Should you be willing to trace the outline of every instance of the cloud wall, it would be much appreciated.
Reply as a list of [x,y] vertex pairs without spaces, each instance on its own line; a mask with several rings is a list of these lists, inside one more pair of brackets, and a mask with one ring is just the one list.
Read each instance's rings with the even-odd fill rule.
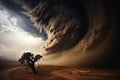
[[[54,65],[65,65],[74,66],[95,65],[110,66],[108,65],[114,66],[119,65],[120,67],[120,62],[118,62],[120,58],[118,56],[120,55],[119,52],[119,41],[117,40],[120,40],[118,37],[119,30],[118,29],[119,24],[118,23],[118,5],[116,1],[96,0],[65,0],[67,1],[61,0],[41,0],[39,5],[36,6],[33,10],[28,13],[28,15],[38,29],[45,28],[46,31],[48,35],[48,38],[45,44],[44,50],[46,51],[47,56],[44,57],[42,63]],[[43,25],[43,27],[40,26]]]

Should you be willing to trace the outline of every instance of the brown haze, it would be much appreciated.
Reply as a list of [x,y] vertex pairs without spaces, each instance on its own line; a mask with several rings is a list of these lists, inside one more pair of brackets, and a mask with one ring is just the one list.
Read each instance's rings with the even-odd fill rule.
[[[44,28],[48,35],[48,38],[44,47],[45,54],[49,54],[43,58],[43,64],[63,65],[72,65],[70,66],[77,65],[88,65],[107,64],[105,63],[110,64],[117,60],[116,57],[119,54],[117,53],[118,49],[117,41],[118,33],[117,27],[118,27],[117,19],[117,10],[114,10],[118,7],[116,7],[114,1],[113,3],[108,1],[98,0],[83,0],[72,3],[72,1],[63,3],[63,1],[62,0],[58,1],[57,0],[51,1],[47,0],[49,1],[44,1],[42,2],[31,11],[28,14],[28,15],[36,27],[40,30]],[[79,9],[76,7],[80,7]],[[115,11],[116,11],[116,12],[112,12]],[[110,57],[113,56],[112,58]]]

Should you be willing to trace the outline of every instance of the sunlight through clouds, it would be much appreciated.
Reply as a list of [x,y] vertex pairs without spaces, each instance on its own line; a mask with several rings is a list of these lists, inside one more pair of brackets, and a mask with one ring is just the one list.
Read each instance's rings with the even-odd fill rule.
[[20,20],[16,17],[10,16],[9,12],[6,11],[8,10],[3,9],[5,10],[0,10],[0,16],[1,14],[0,23],[0,56],[11,59],[15,60],[18,59],[21,54],[25,51],[30,51],[35,53],[39,52],[37,50],[41,49],[43,46],[45,41],[42,40],[42,38],[33,36],[30,33],[26,32],[23,28],[22,29],[20,25],[18,25],[18,20]]

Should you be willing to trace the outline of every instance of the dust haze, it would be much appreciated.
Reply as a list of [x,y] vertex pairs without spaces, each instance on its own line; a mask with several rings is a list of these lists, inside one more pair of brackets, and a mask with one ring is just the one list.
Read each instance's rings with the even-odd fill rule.
[[60,1],[54,0],[45,0],[47,1],[42,0],[31,12],[30,10],[27,14],[30,18],[33,23],[34,21],[34,25],[40,30],[44,28],[48,36],[48,38],[45,43],[45,45],[43,49],[44,50],[43,54],[47,54],[42,60],[42,64],[59,65],[79,66],[100,65],[106,66],[111,65],[111,66],[120,65],[119,60],[119,53],[117,52],[119,49],[118,44],[117,44],[119,39],[118,36],[118,32],[117,27],[118,29],[117,14],[117,9],[116,2],[112,1],[94,0],[80,0],[82,1],[75,0],[73,4],[73,0],[68,1],[58,0]]

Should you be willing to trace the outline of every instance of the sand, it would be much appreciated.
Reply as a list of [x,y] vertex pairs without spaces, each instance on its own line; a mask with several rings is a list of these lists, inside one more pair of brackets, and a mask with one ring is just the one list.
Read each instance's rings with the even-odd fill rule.
[[[72,67],[65,67],[59,66],[43,65],[39,65],[38,72],[38,74],[33,74],[31,70],[28,68],[27,70],[26,67],[17,63],[15,64],[17,65],[11,66],[13,67],[6,65],[9,67],[5,67],[0,70],[0,80],[120,80],[120,70],[110,69],[103,69],[88,68]],[[3,67],[2,64],[1,66]]]

